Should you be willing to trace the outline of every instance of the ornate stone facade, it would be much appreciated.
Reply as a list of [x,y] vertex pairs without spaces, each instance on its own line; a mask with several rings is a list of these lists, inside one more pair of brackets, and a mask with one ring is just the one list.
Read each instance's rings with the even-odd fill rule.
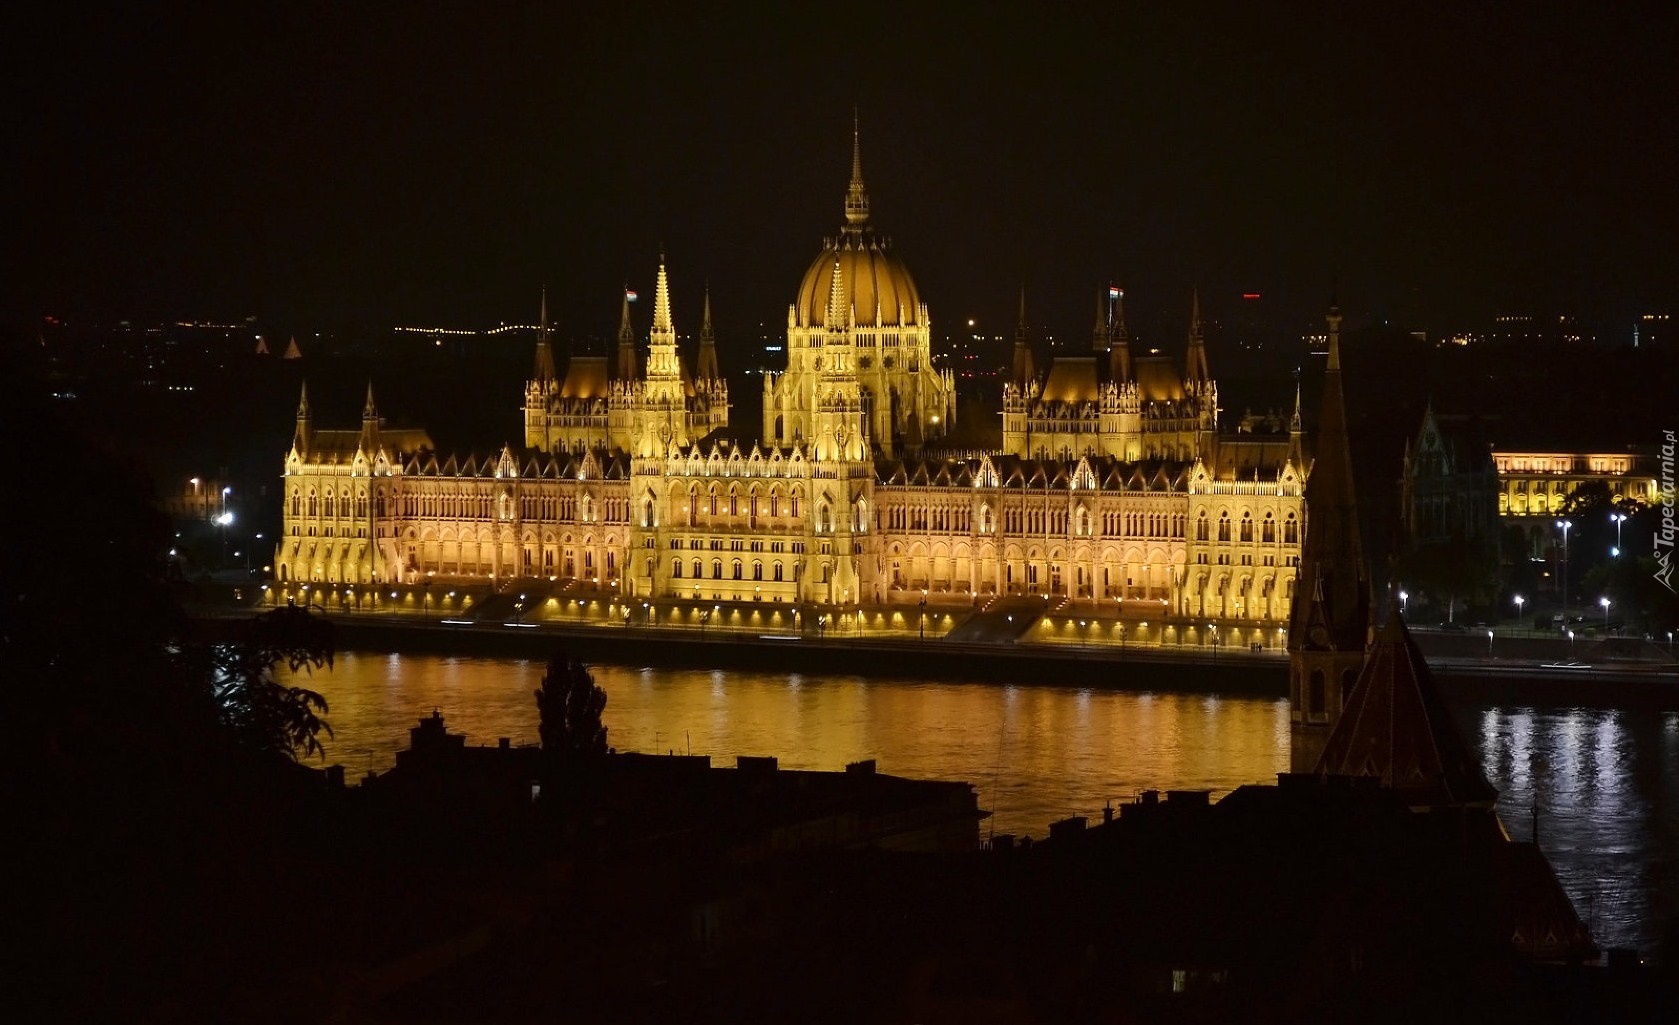
[[1186,375],[1157,353],[1131,360],[1123,323],[1102,326],[1095,355],[1057,360],[1040,381],[1023,328],[1005,402],[1002,446],[981,450],[946,445],[956,408],[953,378],[932,365],[929,310],[888,242],[872,233],[855,136],[844,227],[809,267],[788,314],[788,369],[765,380],[763,442],[746,448],[727,440],[728,389],[718,369],[708,307],[692,373],[678,349],[662,260],[646,357],[640,358],[626,302],[616,358],[572,356],[563,376],[556,372],[544,315],[535,372],[525,388],[524,445],[484,459],[439,456],[423,432],[386,430],[369,400],[361,432],[316,432],[305,400],[285,472],[286,517],[275,569],[280,581],[329,583],[538,580],[640,600],[839,605],[988,600],[993,595],[1029,595],[1118,612],[1132,601],[1166,618],[1235,620],[1281,628],[1292,594],[1304,528],[1305,460],[1298,407],[1286,434],[1219,433],[1217,386],[1210,376],[1195,312]]

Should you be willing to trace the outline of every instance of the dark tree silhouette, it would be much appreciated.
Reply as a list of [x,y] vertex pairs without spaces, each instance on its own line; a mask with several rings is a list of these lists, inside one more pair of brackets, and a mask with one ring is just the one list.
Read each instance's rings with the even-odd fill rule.
[[209,648],[202,661],[221,724],[234,744],[249,751],[278,754],[294,760],[312,755],[325,757],[319,734],[333,735],[323,717],[329,710],[324,697],[309,689],[284,683],[275,674],[282,663],[293,673],[332,666],[333,636],[331,624],[302,608],[285,607],[260,615],[251,622],[249,636],[240,643]]
[[539,735],[544,752],[560,760],[573,761],[598,757],[607,753],[606,731],[601,718],[606,702],[606,693],[594,683],[593,676],[583,664],[562,651],[555,654],[550,660],[540,688],[535,692],[539,713]]

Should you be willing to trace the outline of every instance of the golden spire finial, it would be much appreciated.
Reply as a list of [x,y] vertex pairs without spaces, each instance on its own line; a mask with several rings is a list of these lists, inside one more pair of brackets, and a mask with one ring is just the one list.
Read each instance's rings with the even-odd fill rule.
[[852,173],[845,202],[845,213],[848,231],[857,231],[867,224],[869,213],[869,204],[862,175],[860,151],[860,123],[858,111],[854,108]]

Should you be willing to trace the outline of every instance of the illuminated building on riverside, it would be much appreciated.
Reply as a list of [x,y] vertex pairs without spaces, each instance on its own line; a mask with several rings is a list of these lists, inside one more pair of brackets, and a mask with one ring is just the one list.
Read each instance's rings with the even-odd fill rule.
[[729,391],[717,363],[709,297],[693,363],[680,351],[665,262],[661,258],[646,349],[639,347],[626,302],[614,357],[574,355],[559,369],[543,317],[532,378],[524,386],[524,441],[485,458],[440,454],[423,431],[390,431],[379,418],[370,389],[360,431],[317,431],[305,397],[285,465],[283,536],[275,555],[280,583],[531,583],[633,599],[833,606],[932,602],[981,604],[999,596],[1036,596],[1056,605],[1118,611],[1135,601],[1162,618],[1233,621],[1276,634],[1288,614],[1304,531],[1305,459],[1300,411],[1272,434],[1219,430],[1219,400],[1194,306],[1184,372],[1158,350],[1132,354],[1121,307],[1108,303],[1088,354],[1062,356],[1038,373],[1023,322],[1005,391],[1001,434],[956,433],[955,377],[932,365],[930,309],[888,239],[874,233],[855,134],[843,227],[814,258],[787,312],[785,369],[765,376],[762,441],[745,447],[729,440]]

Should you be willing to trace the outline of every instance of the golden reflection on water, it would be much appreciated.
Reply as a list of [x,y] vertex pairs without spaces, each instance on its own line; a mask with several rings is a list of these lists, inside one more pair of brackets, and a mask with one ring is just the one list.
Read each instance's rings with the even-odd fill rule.
[[[710,754],[715,765],[729,765],[737,755],[774,755],[783,767],[838,770],[848,762],[874,757],[881,772],[913,777],[967,780],[995,815],[988,830],[1042,835],[1049,821],[1076,814],[1097,817],[1105,801],[1120,803],[1147,789],[1198,789],[1221,795],[1247,782],[1270,783],[1287,768],[1288,712],[1285,700],[1127,693],[1075,688],[704,670],[638,669],[599,664],[592,672],[608,696],[605,714],[609,743],[620,750]],[[339,655],[335,669],[301,681],[327,697],[334,737],[328,744],[328,761],[345,764],[352,775],[390,767],[416,721],[437,708],[469,744],[536,743],[535,697],[544,666],[534,661],[348,652]]]

